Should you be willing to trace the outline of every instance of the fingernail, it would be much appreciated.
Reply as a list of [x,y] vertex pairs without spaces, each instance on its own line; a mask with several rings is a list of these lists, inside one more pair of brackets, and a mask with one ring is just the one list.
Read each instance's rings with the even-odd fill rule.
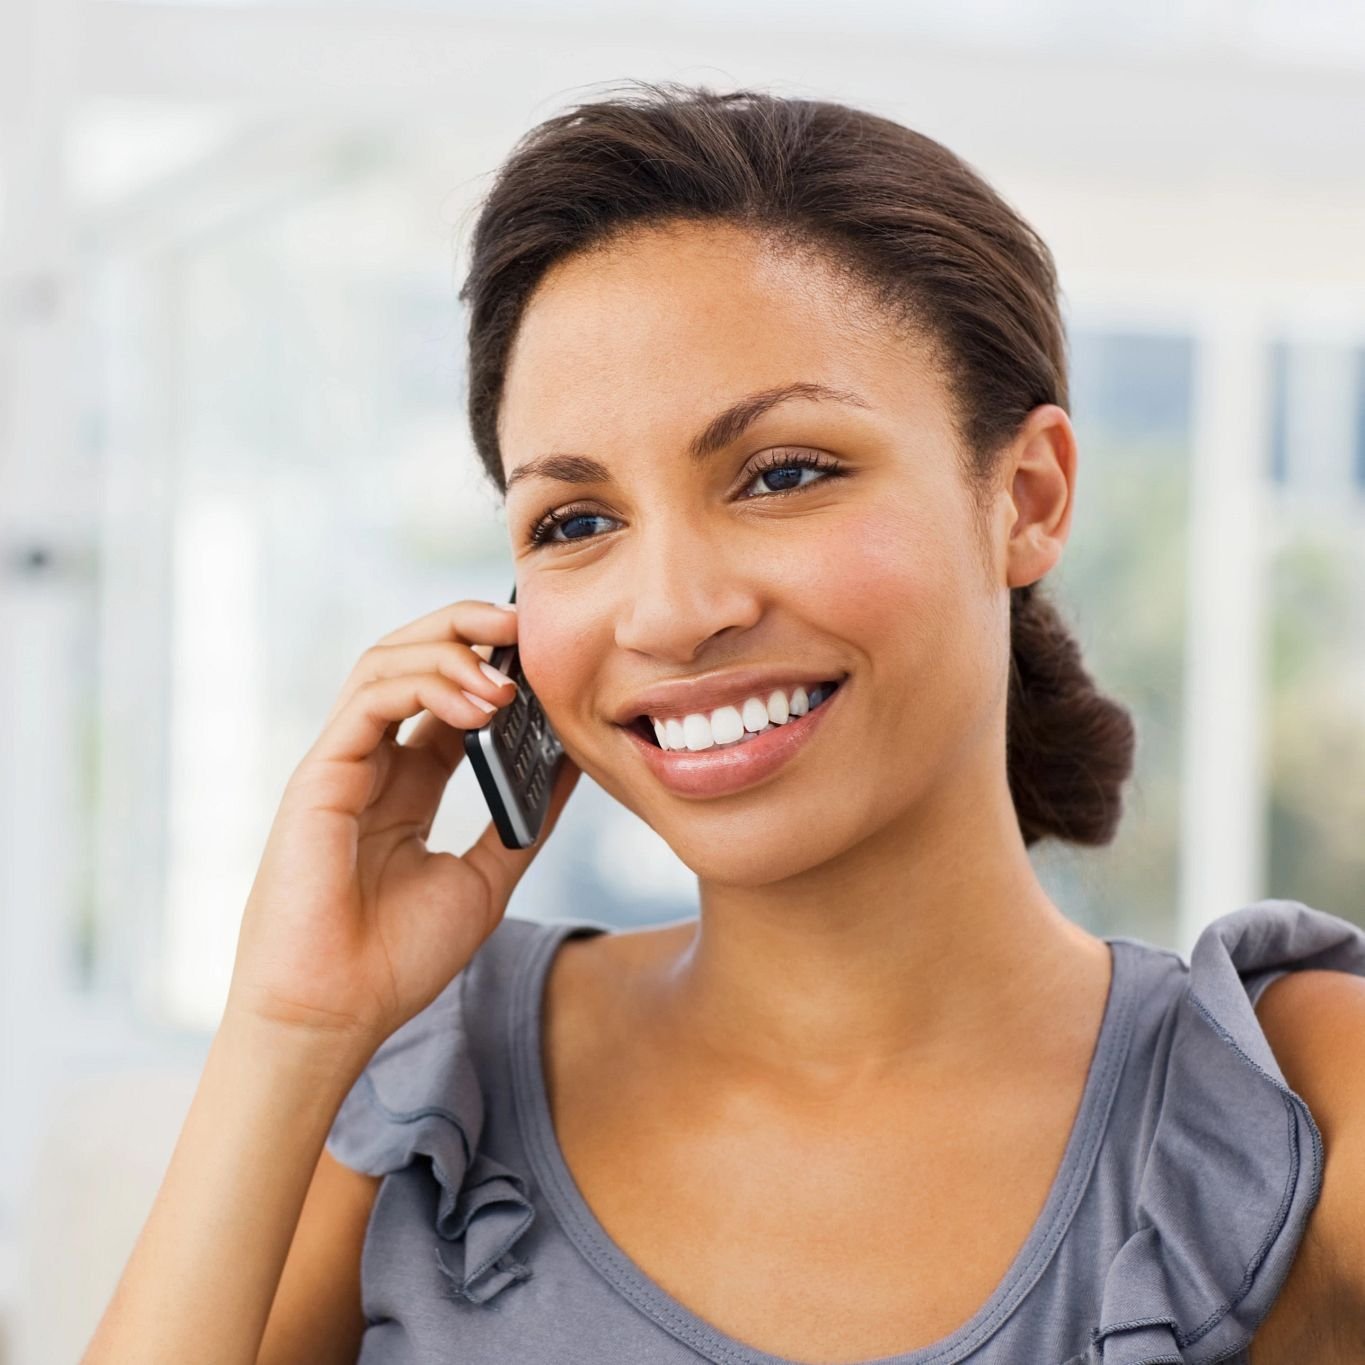
[[512,679],[485,661],[480,661],[480,668],[488,678],[498,685],[510,684]]
[[514,612],[516,611],[516,603],[503,603],[499,602],[494,604],[496,606],[505,611]]
[[491,713],[497,709],[495,705],[487,700],[470,692],[465,689],[461,689],[465,696],[478,707],[487,713]]

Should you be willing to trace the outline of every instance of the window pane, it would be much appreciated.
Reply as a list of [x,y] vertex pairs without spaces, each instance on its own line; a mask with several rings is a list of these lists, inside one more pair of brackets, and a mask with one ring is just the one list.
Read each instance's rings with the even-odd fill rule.
[[1105,849],[1087,850],[1045,842],[1034,851],[1040,875],[1063,910],[1096,932],[1130,934],[1165,943],[1174,939],[1178,884],[1179,794],[1183,692],[1192,340],[1185,336],[1072,328],[1072,418],[1079,442],[1077,507],[1063,558],[1046,580],[1052,597],[1075,630],[1086,665],[1099,688],[1129,709],[1137,731],[1134,777],[1125,789],[1123,818],[1114,842]]
[[1276,429],[1283,431],[1283,476],[1274,486],[1268,513],[1273,532],[1267,562],[1270,673],[1266,700],[1269,778],[1267,894],[1296,899],[1365,924],[1365,677],[1365,384],[1365,347],[1298,339],[1280,342],[1282,381],[1276,388]]

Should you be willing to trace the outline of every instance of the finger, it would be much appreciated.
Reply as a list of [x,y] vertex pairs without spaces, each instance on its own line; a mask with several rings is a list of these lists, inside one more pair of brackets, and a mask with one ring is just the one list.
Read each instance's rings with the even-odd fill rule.
[[492,667],[484,656],[466,644],[449,641],[426,641],[402,646],[373,646],[361,656],[333,707],[329,722],[346,706],[360,687],[378,678],[421,673],[440,673],[458,683],[461,688],[485,699],[493,706],[508,704],[516,695],[511,680]]
[[327,725],[310,753],[310,758],[324,762],[355,763],[369,758],[389,733],[424,708],[460,731],[478,727],[491,715],[465,694],[457,683],[439,673],[410,673],[391,677],[373,679],[360,685]]
[[515,643],[517,616],[513,604],[500,604],[474,599],[465,599],[442,607],[389,633],[376,642],[379,646],[398,645],[437,640],[453,640],[471,645],[476,641],[499,645]]
[[372,827],[388,829],[401,824],[413,828],[422,840],[428,838],[454,773],[466,756],[466,731],[451,726],[427,710],[422,713],[407,739],[391,747],[389,762],[384,766],[378,787],[374,787],[365,814]]
[[423,711],[417,723],[398,747],[413,750],[429,750],[437,756],[448,770],[452,771],[465,754],[463,731],[453,727],[440,717],[428,711]]

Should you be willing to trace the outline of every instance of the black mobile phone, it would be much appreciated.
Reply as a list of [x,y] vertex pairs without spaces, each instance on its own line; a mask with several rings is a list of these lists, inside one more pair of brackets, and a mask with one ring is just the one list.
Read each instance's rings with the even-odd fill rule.
[[[514,699],[494,713],[485,725],[464,732],[465,748],[504,846],[512,849],[533,846],[542,831],[554,782],[563,761],[564,749],[522,672],[517,644],[495,648],[488,662],[512,679],[518,689]],[[508,601],[515,602],[515,586]]]

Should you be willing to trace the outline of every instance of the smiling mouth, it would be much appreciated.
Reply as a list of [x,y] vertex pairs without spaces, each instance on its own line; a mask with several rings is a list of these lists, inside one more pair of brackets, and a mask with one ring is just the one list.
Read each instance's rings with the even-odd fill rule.
[[[755,731],[746,730],[739,739],[721,744],[714,743],[701,750],[667,750],[664,752],[690,752],[701,753],[721,749],[736,748],[772,730],[783,728],[793,720],[799,720],[799,716],[792,716],[780,725],[771,721],[760,729]],[[623,727],[634,731],[656,749],[662,749],[648,715],[641,715]],[[810,710],[818,710],[836,692],[845,679],[841,678],[820,683],[821,698]]]

